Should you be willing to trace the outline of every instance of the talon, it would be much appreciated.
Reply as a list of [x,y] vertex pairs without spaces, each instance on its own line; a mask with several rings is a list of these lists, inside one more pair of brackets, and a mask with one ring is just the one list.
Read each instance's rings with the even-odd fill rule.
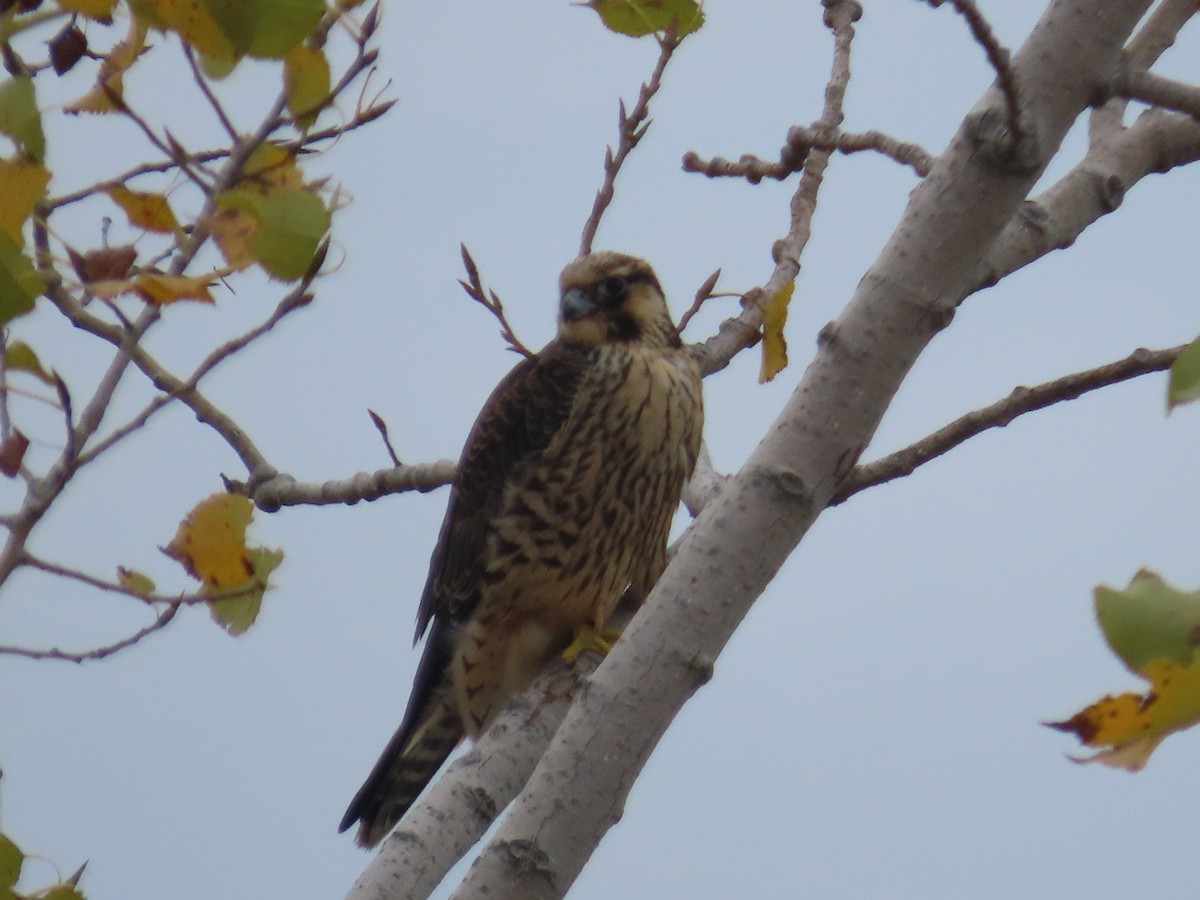
[[583,652],[589,650],[597,652],[603,656],[607,654],[621,634],[620,630],[612,629],[597,629],[589,624],[574,627],[573,632],[573,641],[562,654],[563,659],[569,664],[574,664]]

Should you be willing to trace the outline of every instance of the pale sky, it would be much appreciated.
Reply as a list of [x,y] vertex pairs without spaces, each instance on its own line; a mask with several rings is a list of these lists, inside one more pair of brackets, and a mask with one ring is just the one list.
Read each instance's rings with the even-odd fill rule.
[[[898,483],[869,491],[822,516],[718,660],[715,675],[675,721],[571,896],[575,898],[1013,898],[1188,896],[1195,891],[1196,733],[1171,737],[1138,776],[1068,762],[1076,742],[1038,723],[1066,717],[1103,695],[1142,687],[1107,650],[1092,617],[1092,588],[1123,585],[1144,566],[1186,590],[1200,586],[1193,522],[1200,493],[1191,475],[1200,409],[1165,414],[1165,377],[1153,375],[1026,418],[976,439]],[[444,490],[359,505],[258,514],[251,537],[287,554],[255,628],[234,640],[194,609],[134,650],[87,666],[0,658],[0,829],[68,873],[89,859],[83,885],[90,900],[341,897],[369,859],[335,826],[401,716],[419,653],[411,647],[412,622],[447,495]],[[400,101],[383,120],[348,137],[308,169],[339,181],[349,202],[335,217],[337,272],[317,282],[317,301],[202,386],[243,425],[276,466],[304,480],[334,479],[388,464],[366,408],[382,415],[405,462],[455,457],[481,402],[512,363],[492,319],[460,291],[459,241],[466,243],[525,343],[538,347],[552,336],[558,270],[575,254],[622,96],[631,106],[658,47],[605,32],[591,11],[557,0],[523,10],[484,3],[386,4],[377,84]],[[818,117],[832,45],[817,2],[711,3],[706,26],[678,51],[653,110],[654,125],[624,171],[596,244],[651,260],[678,316],[710,271],[722,267],[721,289],[746,290],[769,276],[771,242],[785,233],[792,182],[754,186],[681,173],[681,155],[776,154],[790,125]],[[917,363],[864,460],[892,451],[1013,389],[1200,335],[1195,276],[1197,171],[1148,178],[1074,245],[972,298]],[[916,176],[886,159],[861,154],[832,161],[787,325],[793,364],[772,385],[758,386],[754,351],[706,382],[707,442],[719,470],[735,472],[800,379],[821,326],[839,312],[894,228]],[[148,571],[165,592],[189,583],[160,552],[191,505],[243,472],[228,449],[180,408],[76,483],[31,543],[37,553],[108,577],[119,564]],[[939,153],[993,75],[955,12],[909,0],[867,0],[855,45],[845,128],[883,130]],[[0,643],[81,648],[123,636],[148,621],[136,604],[22,572],[0,597]],[[220,341],[266,316],[281,289],[249,276],[211,307],[171,309],[150,350],[181,373]],[[121,123],[48,117],[54,193],[127,168],[144,152]],[[191,146],[211,145],[211,116],[163,62],[128,80],[134,102],[166,111],[172,132]],[[43,310],[14,328],[81,392],[108,355]],[[1001,39],[1016,50],[1044,7],[1038,0],[982,1]],[[265,66],[232,83],[240,123],[268,103]],[[1195,82],[1200,38],[1193,27],[1156,70]],[[705,338],[737,302],[714,300],[685,336]],[[1051,182],[1078,161],[1084,137],[1077,127],[1046,179]],[[54,451],[54,418],[29,412],[42,459]],[[127,416],[149,395],[135,373],[117,398]],[[78,234],[95,236],[105,205],[79,209]],[[44,865],[27,885],[52,880]],[[133,235],[118,221],[114,242]]]

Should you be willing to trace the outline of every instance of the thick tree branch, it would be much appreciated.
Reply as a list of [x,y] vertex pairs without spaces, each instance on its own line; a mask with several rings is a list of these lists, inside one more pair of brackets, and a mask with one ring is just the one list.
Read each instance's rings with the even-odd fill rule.
[[983,260],[973,282],[964,293],[965,298],[1056,249],[1069,247],[1090,224],[1117,209],[1132,186],[1149,174],[1165,172],[1200,159],[1200,124],[1191,118],[1154,109],[1145,111],[1133,125],[1091,145],[1087,154],[1066,176],[1021,207]]
[[1200,87],[1177,81],[1145,71],[1124,69],[1117,77],[1114,86],[1115,93],[1119,96],[1187,114],[1200,120]]
[[[450,870],[473,847],[522,788],[556,732],[571,705],[600,661],[596,653],[586,652],[571,667],[559,659],[546,669],[529,689],[507,705],[495,722],[468,752],[452,763],[400,822],[347,895],[347,900],[425,900]],[[404,873],[401,881],[394,873]]]

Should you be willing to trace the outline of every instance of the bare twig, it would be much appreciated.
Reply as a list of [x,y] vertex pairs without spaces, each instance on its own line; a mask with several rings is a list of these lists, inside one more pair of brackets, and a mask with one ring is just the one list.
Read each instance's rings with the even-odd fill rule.
[[580,246],[580,256],[590,254],[601,219],[614,196],[615,181],[626,158],[644,135],[650,124],[648,116],[650,102],[660,88],[663,74],[675,50],[681,42],[677,24],[673,24],[667,32],[659,38],[660,54],[654,70],[649,80],[641,86],[638,100],[632,111],[627,113],[624,101],[620,101],[618,122],[619,136],[616,153],[610,147],[606,148],[604,164],[604,180],[596,195],[592,209],[584,226]]
[[[1000,43],[990,24],[981,13],[973,0],[947,0],[966,21],[974,39],[984,50],[991,66],[996,73],[998,86],[1004,99],[1007,130],[1006,141],[1008,154],[1016,158],[1021,155],[1023,146],[1029,141],[1032,135],[1026,126],[1019,86],[1011,61],[1011,52]],[[928,0],[931,6],[940,7],[944,0]]]
[[200,69],[190,44],[185,40],[182,44],[185,57],[192,72],[194,80],[211,107],[232,142],[236,144],[239,139],[238,132],[228,117],[223,107],[209,86],[208,80]]
[[368,413],[373,423],[380,434],[390,457],[396,467],[403,466],[390,440],[387,425],[383,418],[373,410],[368,409]]
[[526,347],[517,337],[506,317],[501,299],[495,291],[485,290],[476,265],[465,245],[460,243],[460,249],[464,266],[467,272],[467,280],[459,280],[459,283],[470,297],[490,312],[499,322],[502,334],[510,350],[519,354],[526,358],[532,358],[535,354]]
[[[163,392],[154,397],[138,415],[94,445],[78,459],[78,466],[86,465],[115,444],[144,426],[150,418],[173,401],[182,400],[186,403],[187,399],[196,389],[201,379],[224,361],[271,330],[288,314],[307,305],[311,298],[308,292],[312,279],[309,275],[280,300],[269,317],[253,328],[212,351],[197,367],[185,381],[179,382],[176,390]],[[161,376],[170,375],[164,371]]]
[[[698,313],[705,301],[717,295],[713,294],[713,290],[721,274],[721,269],[717,268],[702,284],[695,293],[693,303],[680,319],[677,328],[678,332],[682,332],[693,317]],[[738,296],[735,294],[726,294],[723,296]]]
[[[791,223],[788,233],[772,247],[775,267],[765,285],[745,293],[743,312],[724,321],[714,336],[689,348],[705,376],[723,369],[737,353],[758,343],[763,321],[762,299],[773,296],[794,282],[800,270],[800,259],[811,235],[811,225],[824,175],[832,154],[830,150],[814,148],[804,160],[801,178],[790,204]],[[844,99],[850,76],[850,57],[854,34],[854,23],[861,17],[862,7],[858,0],[826,0],[824,23],[834,34],[834,48],[830,74],[826,86],[822,116],[811,128],[818,135],[836,135],[844,117]]]
[[1006,426],[1020,416],[1064,401],[1076,399],[1086,393],[1150,373],[1168,369],[1186,344],[1177,347],[1153,351],[1138,349],[1124,359],[1033,387],[1018,387],[1004,399],[965,415],[908,447],[868,464],[860,465],[850,472],[830,501],[830,506],[839,504],[860,491],[910,474],[919,467],[989,429]]
[[921,177],[928,175],[935,157],[919,145],[903,141],[876,130],[859,133],[838,131],[832,140],[811,128],[795,126],[789,130],[787,137],[788,147],[804,158],[811,149],[832,150],[846,154],[868,151],[876,152],[910,168]]
[[57,648],[39,650],[13,646],[0,646],[0,655],[10,655],[39,660],[59,660],[77,663],[82,663],[86,661],[103,659],[134,645],[153,633],[161,630],[174,619],[180,607],[179,603],[172,603],[162,610],[153,623],[126,638],[104,646],[90,650],[77,652],[64,651]]
[[794,172],[801,170],[809,152],[814,149],[850,154],[866,151],[877,152],[913,169],[921,178],[928,174],[934,161],[932,156],[919,145],[902,141],[875,130],[859,133],[837,131],[832,134],[803,126],[795,126],[789,129],[786,148],[779,161],[763,160],[752,155],[742,155],[736,163],[720,157],[704,160],[693,152],[685,153],[682,162],[684,171],[700,173],[710,177],[741,177],[752,183],[758,183],[764,178],[783,180]]
[[[174,605],[179,606],[202,605],[210,603],[215,599],[225,599],[238,596],[240,592],[234,591],[217,598],[201,593],[164,595],[142,593],[116,582],[95,577],[84,572],[41,559],[27,552],[23,555],[22,564],[46,573],[81,583],[104,592],[120,594],[140,601],[148,605]],[[247,593],[258,589],[257,583],[246,587]]]

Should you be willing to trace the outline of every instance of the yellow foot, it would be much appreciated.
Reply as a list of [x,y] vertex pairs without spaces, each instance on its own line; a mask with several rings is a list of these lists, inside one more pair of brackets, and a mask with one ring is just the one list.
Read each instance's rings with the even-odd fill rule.
[[621,631],[613,629],[602,629],[598,630],[590,625],[576,626],[573,630],[573,641],[562,654],[564,660],[570,664],[574,664],[582,653],[587,650],[593,650],[605,656],[612,648],[612,644],[620,637]]

